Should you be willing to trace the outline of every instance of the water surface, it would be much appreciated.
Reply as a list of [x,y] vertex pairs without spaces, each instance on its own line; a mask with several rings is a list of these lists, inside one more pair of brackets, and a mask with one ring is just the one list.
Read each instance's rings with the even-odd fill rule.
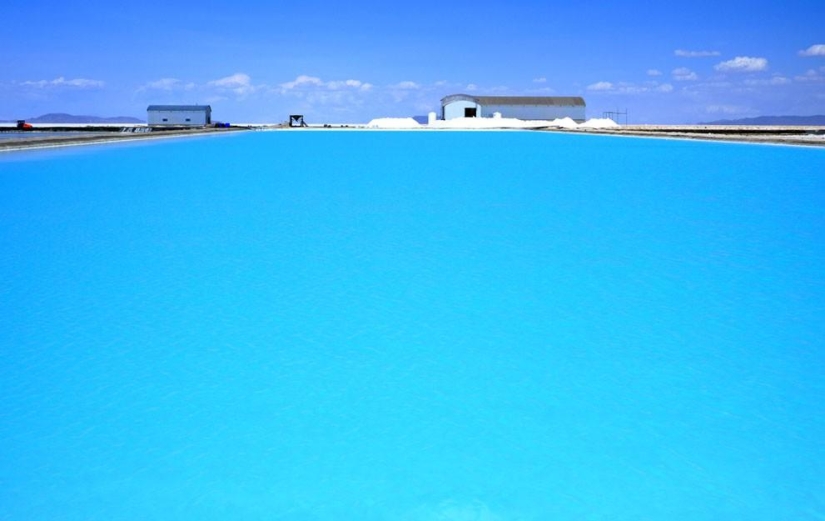
[[525,132],[274,132],[0,155],[0,517],[4,520],[397,520],[408,521],[820,519],[825,515],[825,325],[825,150]]

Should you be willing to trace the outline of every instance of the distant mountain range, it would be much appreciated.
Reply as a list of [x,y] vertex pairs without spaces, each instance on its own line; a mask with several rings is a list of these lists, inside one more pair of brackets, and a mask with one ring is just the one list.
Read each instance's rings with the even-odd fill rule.
[[702,125],[739,125],[762,126],[821,126],[825,125],[825,115],[816,115],[812,116],[765,116],[750,118],[730,120],[721,120],[699,123]]
[[[108,117],[102,117],[82,115],[74,115],[62,113],[51,113],[36,117],[25,119],[29,123],[52,123],[67,124],[126,123],[134,124],[139,123],[145,123],[145,121],[137,118],[124,116]],[[6,121],[10,123],[15,121]]]

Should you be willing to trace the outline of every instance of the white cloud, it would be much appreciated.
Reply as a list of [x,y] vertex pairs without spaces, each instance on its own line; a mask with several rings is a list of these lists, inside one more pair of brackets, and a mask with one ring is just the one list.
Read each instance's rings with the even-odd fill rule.
[[299,87],[310,86],[323,86],[323,83],[320,78],[311,76],[303,75],[299,75],[296,79],[290,82],[287,82],[280,84],[282,91],[286,91],[294,89]]
[[391,87],[397,89],[410,90],[416,90],[422,88],[418,83],[411,81],[403,81],[396,84]]
[[806,57],[821,56],[825,56],[825,44],[817,44],[811,46],[805,50],[799,51],[799,55]]
[[196,86],[193,82],[185,83],[181,80],[174,78],[162,78],[148,83],[138,89],[139,91],[143,91],[151,89],[156,90],[172,91],[175,90],[193,90]]
[[626,82],[621,82],[615,83],[603,81],[592,84],[586,87],[590,92],[601,92],[622,95],[639,95],[653,93],[668,93],[674,90],[673,86],[668,83],[661,84],[654,80],[644,82],[642,85]]
[[793,80],[800,82],[814,82],[825,81],[825,67],[821,67],[819,71],[812,69],[808,70],[804,75],[795,76]]
[[732,105],[710,105],[705,108],[705,111],[709,114],[725,114],[727,115],[742,114],[750,112],[750,110],[744,107]]
[[650,69],[647,71],[647,75],[653,77],[661,76],[662,74],[662,72],[656,69]]
[[338,81],[330,81],[325,84],[326,88],[333,90],[350,89],[361,90],[365,91],[370,90],[373,86],[372,84],[368,83],[361,82],[360,80],[348,79],[350,80]]
[[768,68],[768,62],[766,58],[746,57],[735,57],[737,58],[720,63],[715,66],[715,70],[723,72],[754,72],[763,71]]
[[471,84],[473,83],[469,84],[465,87],[466,91],[470,92],[475,91],[479,88],[478,87],[476,84]]
[[696,73],[685,67],[680,67],[672,71],[672,76],[674,80],[679,81],[694,81],[698,79],[698,77]]
[[235,73],[235,74],[216,80],[210,81],[206,84],[211,87],[215,87],[222,89],[229,90],[240,96],[246,95],[254,92],[257,88],[252,85],[250,76],[243,73]]
[[67,80],[63,77],[59,77],[53,80],[23,81],[21,85],[39,88],[62,87],[68,87],[84,89],[88,89],[103,88],[105,84],[103,81],[80,78]]
[[587,86],[587,90],[594,91],[606,91],[613,90],[613,85],[611,82],[601,81]]
[[533,81],[535,83],[546,83],[547,81],[548,80],[544,77],[534,78]]
[[745,80],[745,84],[749,86],[774,86],[790,84],[791,80],[782,76],[778,75],[768,79],[751,79]]
[[674,55],[680,57],[696,58],[699,57],[713,57],[721,55],[719,51],[693,51],[683,50],[679,49],[674,51]]
[[162,79],[147,83],[145,87],[147,88],[163,90],[172,90],[182,84],[181,80],[173,78],[162,78]]

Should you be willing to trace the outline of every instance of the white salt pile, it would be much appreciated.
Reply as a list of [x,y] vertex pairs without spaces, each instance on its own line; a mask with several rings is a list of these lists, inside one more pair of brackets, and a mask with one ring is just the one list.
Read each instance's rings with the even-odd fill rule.
[[378,118],[370,121],[366,126],[367,128],[390,129],[409,129],[422,128],[422,125],[420,124],[412,118]]
[[608,118],[593,118],[578,126],[578,128],[593,129],[615,128],[620,126],[616,122]]
[[578,128],[578,124],[574,120],[569,117],[567,117],[560,119],[556,119],[550,122],[550,126],[568,129],[574,129]]

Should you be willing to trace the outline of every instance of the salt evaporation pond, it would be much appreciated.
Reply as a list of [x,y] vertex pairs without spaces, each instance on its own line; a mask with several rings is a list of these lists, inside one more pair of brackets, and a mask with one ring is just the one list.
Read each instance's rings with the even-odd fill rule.
[[4,521],[167,520],[408,521],[821,519],[825,514],[825,150],[528,132],[292,132],[286,131],[0,155],[0,516]]

